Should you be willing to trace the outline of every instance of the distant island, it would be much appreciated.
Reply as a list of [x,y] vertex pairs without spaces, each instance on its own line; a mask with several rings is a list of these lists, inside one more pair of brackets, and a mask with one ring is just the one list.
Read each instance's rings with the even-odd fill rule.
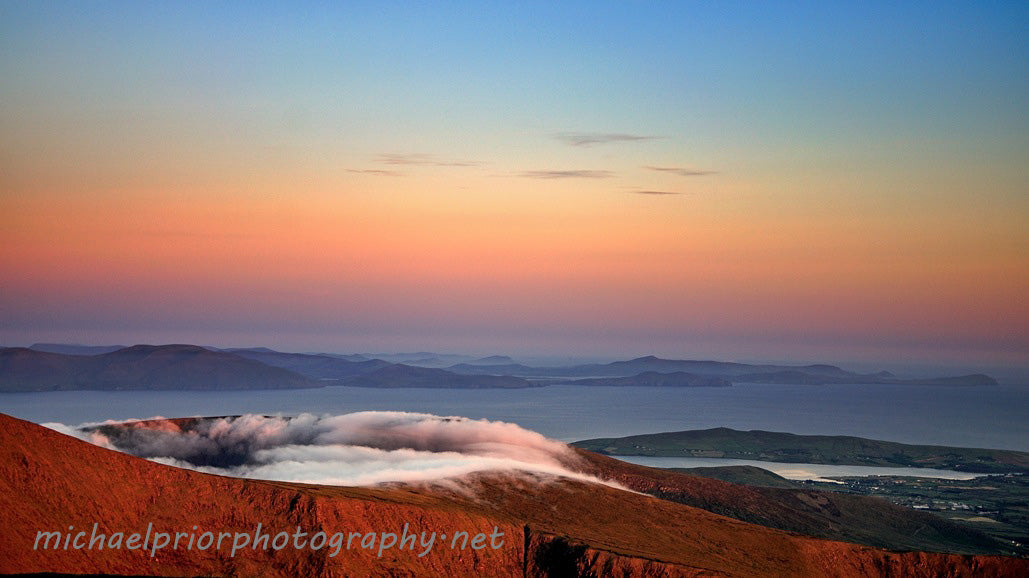
[[562,384],[593,386],[623,386],[678,387],[732,387],[732,382],[725,378],[717,376],[701,375],[679,371],[668,373],[660,373],[653,371],[646,371],[633,376],[624,377],[590,378],[565,381],[561,381]]
[[444,388],[504,388],[533,387],[532,383],[516,377],[458,374],[439,369],[416,367],[376,360],[352,361],[323,355],[287,354],[269,350],[249,351],[222,351],[191,345],[137,345],[105,353],[80,355],[48,352],[27,348],[0,348],[0,392],[83,390],[237,390],[317,388],[333,385],[386,388],[409,387]]
[[610,456],[635,456],[721,458],[797,463],[897,467],[934,468],[981,473],[1029,473],[1029,453],[1007,450],[907,444],[846,436],[798,435],[789,433],[754,430],[742,431],[726,428],[657,433],[614,438],[602,438],[579,441],[571,445]]
[[998,384],[992,377],[980,374],[960,376],[904,379],[887,372],[859,374],[828,364],[793,366],[712,361],[676,360],[647,356],[625,361],[551,367],[535,367],[518,363],[506,355],[480,357],[422,352],[407,354],[382,354],[383,359],[366,354],[286,353],[262,347],[226,349],[183,344],[168,345],[90,346],[44,343],[27,347],[0,348],[0,392],[72,390],[219,390],[315,388],[331,385],[379,388],[411,388],[504,389],[564,385],[622,387],[728,387],[738,383],[822,385],[829,384],[876,384],[954,386],[986,386]]
[[[654,374],[690,374],[696,378],[680,378],[680,386],[692,382],[697,385],[722,386],[723,382],[710,380],[710,378],[721,378],[731,383],[790,384],[822,385],[831,384],[877,384],[963,386],[987,386],[998,385],[994,378],[981,374],[942,377],[900,378],[887,371],[863,374],[848,371],[834,365],[818,364],[795,366],[768,364],[750,364],[705,360],[676,360],[645,356],[630,360],[601,364],[591,364],[555,367],[534,367],[521,364],[478,365],[463,363],[446,367],[448,371],[459,373],[488,373],[496,375],[508,375],[531,379],[546,380],[550,383],[589,385],[646,385],[646,381],[654,379]],[[606,383],[597,380],[604,378],[621,378],[634,377],[634,379],[620,382],[614,381]],[[673,380],[668,380],[664,385],[670,385]]]

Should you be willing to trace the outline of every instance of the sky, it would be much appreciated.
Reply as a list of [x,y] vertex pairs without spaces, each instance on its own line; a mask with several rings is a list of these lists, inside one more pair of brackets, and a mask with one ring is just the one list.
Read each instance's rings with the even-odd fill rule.
[[41,341],[107,344],[188,342],[220,346],[267,346],[290,351],[457,351],[478,354],[596,355],[759,360],[1029,365],[1029,4],[1022,2],[703,3],[697,2],[290,2],[0,2],[0,345],[25,345]]

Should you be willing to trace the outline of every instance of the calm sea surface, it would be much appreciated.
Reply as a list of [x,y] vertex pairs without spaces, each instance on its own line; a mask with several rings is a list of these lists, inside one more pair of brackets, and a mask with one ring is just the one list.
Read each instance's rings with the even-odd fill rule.
[[340,414],[366,410],[410,411],[508,421],[563,441],[723,426],[742,430],[757,429],[805,434],[851,435],[897,442],[1029,450],[1029,386],[951,387],[876,385],[837,385],[817,386],[744,384],[726,388],[681,388],[556,386],[516,390],[396,389],[390,390],[341,387],[289,391],[187,392],[65,392],[0,394],[0,411],[35,422],[59,422],[71,425],[92,421],[160,416],[231,415],[244,413],[293,414],[302,412]]

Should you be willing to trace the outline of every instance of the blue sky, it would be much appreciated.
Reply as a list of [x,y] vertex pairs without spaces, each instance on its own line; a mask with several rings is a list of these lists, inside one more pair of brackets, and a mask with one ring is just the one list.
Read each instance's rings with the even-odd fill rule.
[[[3,239],[0,311],[11,319],[2,341],[228,341],[324,349],[408,348],[419,344],[504,351],[651,352],[721,356],[949,359],[955,357],[1021,364],[1029,343],[1029,314],[1021,296],[1029,289],[1025,216],[1029,210],[1029,5],[1020,2],[818,3],[567,2],[563,3],[320,3],[0,2],[0,148]],[[113,296],[111,279],[131,279],[136,301]],[[284,305],[292,294],[307,306]]]

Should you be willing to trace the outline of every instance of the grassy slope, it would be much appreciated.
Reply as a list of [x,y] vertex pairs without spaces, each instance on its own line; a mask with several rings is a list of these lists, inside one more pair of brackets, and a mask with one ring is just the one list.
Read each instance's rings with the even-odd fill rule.
[[[736,576],[999,576],[1025,574],[1028,561],[1007,558],[890,552],[789,534],[734,520],[683,505],[587,483],[493,475],[467,481],[467,486],[366,488],[316,486],[228,478],[168,467],[98,448],[29,423],[0,415],[0,505],[5,513],[5,530],[0,533],[0,573],[41,571],[173,575],[263,575],[267,576],[392,575],[446,576],[450,575],[531,576],[562,575],[691,576],[731,575]],[[96,520],[106,531],[143,529],[149,521],[157,528],[186,530],[195,524],[205,529],[251,532],[259,521],[270,530],[300,526],[309,530],[398,531],[406,523],[435,532],[499,527],[512,540],[499,550],[463,551],[435,548],[425,558],[395,550],[378,559],[373,551],[353,550],[334,558],[308,550],[243,550],[234,559],[217,550],[167,551],[154,558],[139,550],[31,550],[32,537],[38,528],[84,527]]]
[[949,521],[935,515],[892,504],[883,499],[808,489],[777,488],[740,485],[717,480],[631,464],[582,450],[581,455],[592,465],[584,471],[617,482],[630,489],[752,523],[812,536],[898,550],[923,550],[965,553],[1011,553],[1013,549],[978,531]]
[[801,488],[803,485],[780,476],[770,471],[752,466],[726,466],[720,467],[674,468],[668,470],[694,476],[716,479],[735,484],[768,487],[791,488]]
[[620,438],[603,438],[574,442],[574,446],[609,455],[629,455],[675,457],[711,457],[801,463],[903,467],[926,467],[988,473],[1006,473],[1029,472],[1029,453],[1005,450],[903,444],[848,436],[817,436],[761,431],[741,431],[724,428],[639,435]]

